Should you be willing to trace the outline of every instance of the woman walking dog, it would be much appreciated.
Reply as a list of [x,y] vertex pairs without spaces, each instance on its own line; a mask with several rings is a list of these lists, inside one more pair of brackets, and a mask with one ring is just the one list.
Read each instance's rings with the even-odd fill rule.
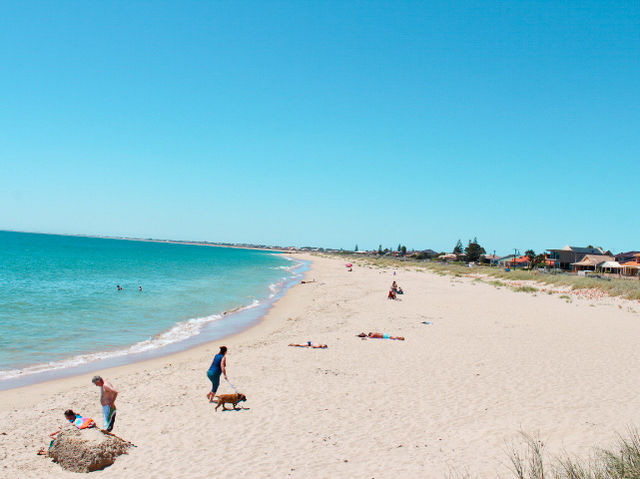
[[219,386],[220,379],[220,375],[224,374],[225,379],[227,379],[226,366],[226,360],[227,346],[221,346],[218,354],[216,354],[210,367],[207,373],[207,375],[212,384],[212,389],[207,395],[209,402],[213,402],[216,393]]

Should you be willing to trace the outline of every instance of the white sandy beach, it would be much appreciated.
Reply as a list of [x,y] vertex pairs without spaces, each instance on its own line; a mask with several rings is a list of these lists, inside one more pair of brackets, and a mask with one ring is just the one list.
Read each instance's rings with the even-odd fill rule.
[[[607,446],[631,424],[640,425],[640,410],[635,387],[640,381],[639,352],[640,316],[630,301],[577,299],[569,303],[557,295],[519,293],[466,279],[417,271],[368,269],[356,266],[350,274],[340,260],[315,257],[307,278],[317,282],[294,286],[259,325],[240,335],[167,357],[99,372],[120,391],[115,433],[138,445],[104,471],[91,474],[104,478],[190,478],[229,477],[358,478],[461,477],[464,472],[479,478],[510,477],[506,448],[523,431],[539,435],[549,452],[585,455],[595,446]],[[98,391],[87,375],[0,392],[0,478],[78,477],[35,453],[49,442],[48,435],[64,422],[63,411],[70,408],[101,421]],[[228,377],[248,398],[243,411],[216,412],[204,397],[210,385],[205,372],[220,344],[229,346]],[[358,332],[377,331],[405,336],[407,341],[356,338]],[[287,343],[309,341],[328,343],[327,351],[287,347]],[[394,278],[405,291],[400,301],[386,300],[388,288]],[[219,392],[233,392],[224,380]]]

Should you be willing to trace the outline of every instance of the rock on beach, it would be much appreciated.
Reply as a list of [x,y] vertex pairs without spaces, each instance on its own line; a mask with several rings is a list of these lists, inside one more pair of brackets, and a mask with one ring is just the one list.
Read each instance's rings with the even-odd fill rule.
[[48,452],[49,457],[65,469],[74,472],[90,472],[103,469],[113,464],[118,456],[127,453],[130,443],[112,435],[107,434],[96,428],[80,430],[68,424],[63,428],[55,439]]

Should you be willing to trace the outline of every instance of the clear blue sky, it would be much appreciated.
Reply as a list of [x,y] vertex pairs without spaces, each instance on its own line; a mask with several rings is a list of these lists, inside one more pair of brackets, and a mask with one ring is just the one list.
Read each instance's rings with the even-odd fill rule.
[[459,237],[465,242],[475,236],[490,252],[595,244],[616,250],[640,248],[640,224],[637,217],[640,168],[640,5],[637,1],[433,2],[296,1],[286,2],[140,2],[3,2],[0,10],[0,229],[353,248],[384,246],[451,250]]

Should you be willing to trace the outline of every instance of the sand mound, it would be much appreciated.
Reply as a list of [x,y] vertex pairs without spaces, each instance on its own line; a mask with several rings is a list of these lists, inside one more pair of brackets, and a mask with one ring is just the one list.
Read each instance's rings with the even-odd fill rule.
[[119,438],[104,433],[96,428],[80,430],[68,424],[58,435],[47,453],[51,458],[65,469],[75,472],[89,472],[103,469],[114,463],[117,456],[126,453],[131,444]]

